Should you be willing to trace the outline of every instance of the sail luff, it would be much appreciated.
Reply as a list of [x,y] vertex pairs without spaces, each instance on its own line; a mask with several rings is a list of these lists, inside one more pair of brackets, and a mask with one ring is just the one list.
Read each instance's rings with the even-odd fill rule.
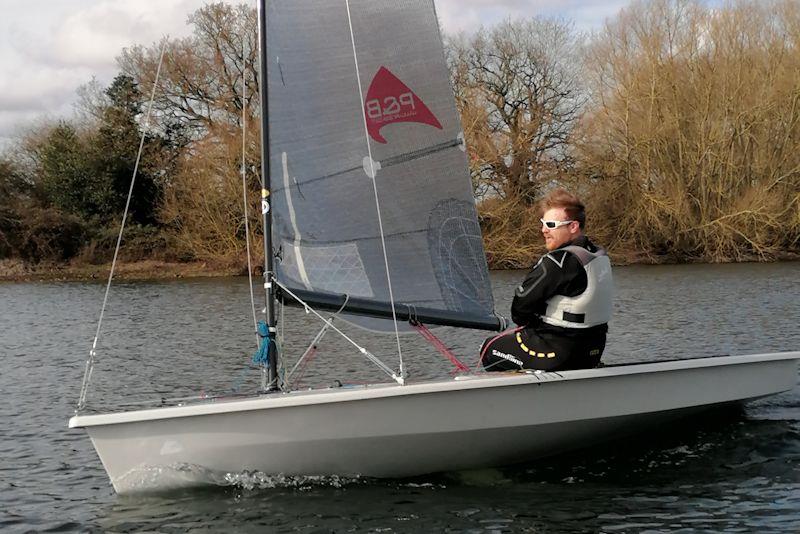
[[[259,62],[261,77],[259,85],[261,106],[261,205],[263,232],[265,296],[265,317],[269,336],[263,342],[275,347],[274,339],[277,331],[275,309],[275,289],[273,284],[274,270],[274,264],[272,238],[272,215],[269,198],[271,185],[270,166],[269,87],[267,52],[266,0],[259,0],[258,9],[259,25]],[[278,388],[277,379],[277,351],[271,351],[268,364],[266,386],[267,390],[274,390]]]

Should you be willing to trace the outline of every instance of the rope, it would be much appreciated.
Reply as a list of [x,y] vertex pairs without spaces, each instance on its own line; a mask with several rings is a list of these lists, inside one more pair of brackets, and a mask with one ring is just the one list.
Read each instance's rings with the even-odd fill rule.
[[388,257],[385,240],[379,199],[377,190],[376,173],[374,167],[369,138],[369,132],[364,104],[364,98],[359,69],[358,60],[353,29],[349,0],[345,0],[346,7],[354,60],[356,77],[359,91],[359,100],[361,109],[369,160],[370,171],[370,175],[373,185],[381,242],[385,265],[390,302],[392,309],[392,313],[396,336],[401,384],[405,376],[404,365],[394,302],[392,286],[388,261]]
[[456,357],[443,342],[439,339],[423,324],[415,321],[410,324],[435,348],[444,356],[456,367],[457,371],[466,372],[471,372],[470,368]]
[[252,358],[252,362],[257,365],[266,367],[269,363],[270,355],[275,349],[273,348],[274,344],[273,340],[269,338],[269,329],[265,321],[259,321],[257,325],[257,332],[260,339],[260,346]]
[[165,36],[162,46],[157,71],[155,76],[148,106],[143,124],[142,133],[121,223],[106,287],[95,336],[86,364],[83,380],[78,402],[76,413],[84,408],[96,356],[96,350],[113,277],[126,221],[143,150],[148,128],[150,127],[150,119],[155,96],[168,40],[168,36]]
[[[262,372],[261,376],[262,380],[262,390],[267,391],[267,386],[273,383],[266,384],[266,378],[265,371],[268,367],[271,355],[277,353],[277,346],[274,339],[270,338],[269,328],[265,321],[259,321],[257,326],[259,335],[261,342],[258,349],[252,358],[252,363],[260,367]],[[274,381],[278,380],[277,374]]]
[[294,385],[295,388],[299,388],[308,366],[313,359],[317,352],[317,347],[314,345],[308,348],[306,352],[303,356],[303,364],[301,367],[295,382]]
[[300,374],[297,380],[299,382],[300,379],[305,371],[306,365],[304,361],[307,358],[312,359],[316,352],[318,344],[329,328],[330,327],[326,324],[317,334],[288,374],[288,379],[291,379],[295,372],[300,366]]
[[[279,301],[277,326],[277,330],[275,340],[278,347],[284,347],[285,322],[284,309],[284,303]],[[278,370],[277,368],[279,379],[278,384],[284,392],[288,391],[288,387],[286,377],[286,372],[285,363],[281,357],[278,361]]]

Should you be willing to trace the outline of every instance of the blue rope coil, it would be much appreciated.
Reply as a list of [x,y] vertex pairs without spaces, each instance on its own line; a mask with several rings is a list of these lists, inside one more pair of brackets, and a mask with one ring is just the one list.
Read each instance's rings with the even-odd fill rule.
[[259,348],[253,356],[252,360],[253,364],[267,366],[269,362],[269,358],[272,346],[274,342],[269,336],[269,329],[264,321],[259,321],[257,325],[257,330],[258,334],[261,339]]

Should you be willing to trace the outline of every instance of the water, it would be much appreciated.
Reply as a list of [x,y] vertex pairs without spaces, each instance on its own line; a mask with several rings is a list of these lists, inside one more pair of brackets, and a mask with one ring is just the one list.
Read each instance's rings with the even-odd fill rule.
[[[85,433],[65,429],[77,397],[85,357],[94,337],[104,285],[95,283],[26,284],[0,282],[0,393],[0,531],[38,531],[183,532],[188,531],[369,532],[642,532],[800,532],[800,389],[748,405],[744,412],[671,425],[660,433],[525,466],[392,481],[356,479],[265,477],[256,473],[233,473],[217,487],[157,495],[116,497]],[[255,346],[246,280],[234,278],[115,284],[102,329],[89,406],[101,409],[167,397],[255,388],[260,376],[245,366]],[[604,361],[608,363],[800,349],[800,263],[766,265],[616,267],[616,307]],[[308,386],[386,379],[383,373],[330,333],[299,383]],[[415,335],[402,337],[403,357],[413,379],[447,376],[450,366]],[[440,329],[436,333],[471,365],[483,333]],[[319,325],[297,309],[287,312],[287,336],[309,342]],[[513,289],[523,272],[492,273],[498,309],[507,312]],[[396,343],[393,337],[369,343],[370,350],[396,369]],[[361,343],[371,342],[372,334],[347,329]],[[305,345],[287,342],[286,354],[297,355]]]

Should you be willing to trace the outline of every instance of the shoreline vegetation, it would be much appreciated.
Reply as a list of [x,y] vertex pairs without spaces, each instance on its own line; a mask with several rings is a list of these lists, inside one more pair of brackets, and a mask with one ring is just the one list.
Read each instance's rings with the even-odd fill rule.
[[[694,0],[634,0],[594,34],[580,34],[569,20],[535,17],[504,21],[471,34],[445,35],[445,54],[467,148],[467,158],[487,260],[491,269],[527,269],[543,251],[537,202],[555,186],[576,193],[587,205],[587,235],[606,248],[615,264],[714,263],[793,260],[800,258],[800,2],[743,0],[712,8]],[[245,246],[248,227],[254,261],[263,256],[260,222],[260,119],[256,13],[252,6],[217,2],[205,5],[188,18],[192,36],[123,49],[117,59],[120,72],[106,88],[94,79],[79,89],[75,116],[20,126],[18,138],[0,154],[0,280],[107,280],[134,168],[138,168],[115,278],[149,279],[246,274]],[[145,113],[154,84],[153,117],[145,124]],[[155,84],[163,44],[165,52],[161,75]],[[137,148],[142,142],[143,152],[137,167]]]
[[[130,262],[117,263],[113,280],[146,281],[189,278],[237,276],[247,274],[247,270],[230,266],[216,266],[207,262],[170,262],[158,260],[141,260]],[[111,268],[110,264],[97,265],[68,263],[60,264],[46,264],[30,265],[18,260],[0,260],[0,282],[53,282],[98,281],[106,282]],[[259,274],[264,271],[254,269]]]
[[[151,281],[195,278],[247,276],[247,266],[225,265],[197,261],[182,262],[155,260],[137,260],[139,261],[118,262],[115,269],[114,280],[136,281]],[[111,263],[98,265],[71,263],[48,263],[33,265],[17,260],[0,260],[0,282],[70,282],[93,281],[106,282],[111,268]],[[666,256],[657,258],[628,258],[614,259],[614,265],[657,265],[702,264],[707,262],[699,261],[677,262],[673,257]],[[800,253],[786,253],[773,261],[800,262]],[[764,262],[761,258],[754,256],[750,258],[729,263]],[[258,263],[253,269],[253,277],[260,277],[263,273],[263,267]]]

